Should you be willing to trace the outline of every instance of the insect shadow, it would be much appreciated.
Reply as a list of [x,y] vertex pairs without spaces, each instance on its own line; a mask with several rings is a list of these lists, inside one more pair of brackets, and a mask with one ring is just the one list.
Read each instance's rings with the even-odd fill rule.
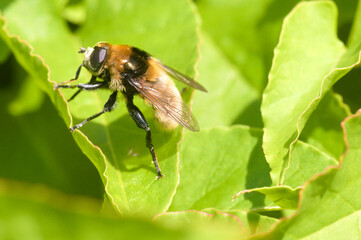
[[[137,128],[129,115],[125,114],[116,120],[112,122],[107,126],[100,124],[95,121],[91,121],[87,125],[80,129],[83,133],[87,135],[93,144],[100,147],[100,148],[107,158],[107,160],[113,167],[118,169],[123,172],[134,172],[142,169],[146,169],[153,174],[156,173],[148,150],[144,143],[145,132],[141,129]],[[181,138],[181,128],[171,131],[164,131],[150,116],[148,121],[150,126],[153,130],[154,142],[157,146],[159,158],[160,162],[166,161],[168,158],[177,154],[177,144]],[[80,119],[74,118],[74,123]]]

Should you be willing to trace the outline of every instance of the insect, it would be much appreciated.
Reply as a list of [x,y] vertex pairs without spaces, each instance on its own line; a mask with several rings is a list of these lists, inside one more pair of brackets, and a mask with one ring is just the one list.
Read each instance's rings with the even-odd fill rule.
[[[54,89],[63,88],[79,88],[68,101],[72,100],[83,90],[109,89],[112,93],[104,105],[103,110],[89,117],[82,122],[70,128],[72,132],[86,124],[89,121],[103,114],[103,113],[112,111],[115,107],[118,93],[121,92],[124,96],[129,114],[138,127],[146,131],[146,146],[149,150],[155,167],[157,172],[157,179],[161,179],[162,175],[152,141],[151,132],[149,125],[139,108],[133,104],[133,99],[134,95],[138,95],[153,107],[156,119],[166,128],[171,129],[175,128],[179,124],[192,131],[199,131],[199,125],[187,106],[183,101],[179,92],[172,80],[172,78],[180,81],[193,88],[206,92],[208,91],[201,85],[185,75],[163,64],[158,60],[150,55],[146,52],[135,47],[124,45],[113,45],[106,42],[99,42],[94,47],[80,48],[79,53],[84,53],[84,60],[77,70],[74,79],[54,85]],[[77,80],[83,65],[92,75],[90,82],[83,84],[68,84]]]

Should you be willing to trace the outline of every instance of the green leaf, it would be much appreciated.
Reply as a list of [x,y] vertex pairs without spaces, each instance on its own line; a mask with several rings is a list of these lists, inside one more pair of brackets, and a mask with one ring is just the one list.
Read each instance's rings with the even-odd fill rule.
[[9,105],[8,107],[10,114],[15,115],[21,115],[25,113],[32,112],[38,109],[43,101],[44,97],[44,96],[43,92],[39,89],[37,85],[34,84],[34,80],[29,77],[28,77],[24,79],[24,83],[21,86],[20,91],[18,94],[17,98],[12,101]]
[[[217,209],[227,210],[232,209],[260,209],[271,206],[271,202],[264,200],[264,196],[255,193],[249,194],[243,194],[232,202],[232,198],[236,191],[243,191],[252,192],[252,189],[270,186],[270,180],[267,175],[269,170],[262,153],[261,145],[262,131],[258,129],[254,129],[246,127],[235,126],[230,128],[217,128],[206,130],[196,134],[186,134],[184,140],[181,145],[180,156],[182,160],[180,163],[180,183],[169,210],[174,211],[187,210],[191,209],[198,210],[213,207]],[[294,154],[289,168],[286,173],[285,183],[295,188],[300,186],[312,176],[322,171],[328,166],[332,164],[337,164],[337,161],[331,158],[318,150],[307,144],[301,142],[295,145]],[[296,200],[293,206],[298,205]],[[201,142],[202,146],[196,143]],[[282,197],[289,198],[287,195]]]
[[[207,226],[202,228],[194,226],[186,228],[181,226],[169,227],[164,224],[137,219],[118,218],[120,216],[106,215],[101,215],[96,211],[99,207],[100,203],[91,199],[89,199],[66,196],[57,192],[39,187],[29,186],[19,186],[8,182],[0,181],[0,239],[7,239],[112,239],[137,239],[164,240],[168,239],[183,240],[195,239],[199,240],[208,239],[219,239],[222,237],[228,239],[239,239],[239,235],[235,231],[229,232],[229,228],[222,228],[213,224],[211,229]],[[262,226],[270,225],[271,219],[261,220]]]
[[[53,1],[36,0],[30,2],[23,0],[18,0],[6,8],[3,15],[6,19],[6,28],[2,32],[2,37],[14,54],[18,61],[24,68],[29,73],[34,77],[41,88],[47,92],[54,102],[54,95],[53,87],[48,81],[48,68],[50,68],[50,79],[54,81],[64,81],[64,76],[72,76],[74,73],[72,67],[76,66],[80,60],[80,56],[74,57],[70,54],[69,49],[78,49],[78,44],[70,34],[70,32],[61,17],[56,5]],[[34,53],[40,57],[33,57],[34,54],[27,54],[24,52],[30,52],[30,48],[34,49]],[[27,41],[31,46],[26,47],[25,41],[20,44],[19,39]],[[24,49],[29,47],[29,51]]]
[[[260,1],[237,1],[201,0],[196,2],[202,17],[203,37],[201,51],[201,61],[199,65],[199,80],[204,83],[209,91],[207,95],[196,93],[194,111],[199,119],[202,127],[226,125],[230,123],[248,125],[255,127],[263,127],[260,112],[261,93],[264,87],[267,73],[273,56],[273,49],[277,42],[283,18],[297,1],[286,1],[280,5],[275,1],[264,0]],[[211,117],[209,113],[217,113]]]
[[13,2],[15,1],[13,0],[4,0],[0,2],[0,10],[2,11],[3,10],[9,5]]
[[91,196],[99,198],[103,197],[102,183],[97,172],[94,167],[79,149],[67,130],[63,121],[59,117],[55,109],[49,100],[42,95],[44,95],[20,67],[14,64],[15,61],[8,61],[6,66],[12,70],[13,76],[9,79],[8,85],[0,87],[0,131],[2,136],[0,140],[1,157],[0,158],[0,178],[9,179],[24,182],[36,183],[40,185],[46,185],[70,194]]
[[343,134],[341,126],[343,119],[350,115],[350,111],[348,106],[344,104],[340,95],[330,92],[325,95],[323,99],[315,110],[310,117],[300,137],[300,139],[316,147],[322,151],[335,159],[339,159],[339,158],[345,151],[345,144],[343,140]]
[[293,149],[289,167],[285,170],[285,174],[284,185],[294,188],[301,186],[312,177],[317,174],[323,171],[328,167],[332,165],[337,165],[338,161],[311,145],[301,141],[297,141]]
[[[351,46],[359,43],[359,39],[361,38],[361,29],[360,31],[361,25],[361,1],[359,0],[357,4],[355,16],[354,16],[352,28],[349,37],[348,42],[348,46]],[[351,9],[354,10],[355,10],[355,6],[353,5],[349,6],[353,8]],[[350,16],[350,14],[347,15]],[[351,3],[350,1],[349,3]],[[343,3],[342,5],[344,5]],[[348,6],[350,5],[346,5]],[[354,5],[354,2],[353,3]]]
[[232,196],[240,190],[268,186],[271,184],[269,176],[269,168],[264,158],[261,146],[262,131],[258,129],[254,129],[242,126],[235,126],[227,128],[215,128],[202,131],[196,134],[186,134],[180,150],[180,182],[169,210],[174,211],[187,210],[191,209],[196,210],[201,210],[207,208],[213,208],[221,210],[240,209],[246,210],[251,209],[262,208],[269,203],[264,202],[264,196],[255,194],[251,194],[243,196],[232,202]]
[[[235,70],[243,73],[246,80],[256,89],[263,88],[266,74],[261,53],[262,53],[262,39],[257,36],[257,31],[256,26],[263,16],[268,4],[269,0],[257,1],[257,3],[250,1],[226,1],[214,0],[208,1],[202,0],[196,2],[198,6],[202,19],[204,31],[208,33],[217,45],[217,46],[235,67]],[[219,25],[224,27],[214,27]]]
[[282,220],[275,229],[267,234],[257,239],[299,239],[303,238],[312,239],[358,239],[361,237],[359,229],[359,215],[361,210],[361,206],[358,193],[361,188],[361,168],[357,167],[361,164],[361,143],[360,139],[361,131],[361,110],[357,114],[346,119],[343,125],[347,142],[347,152],[339,167],[332,167],[308,183],[301,194],[302,198],[300,208],[292,218]]
[[242,75],[237,72],[234,65],[225,58],[207,34],[203,32],[202,37],[202,43],[200,49],[201,59],[197,67],[199,74],[198,80],[207,88],[208,93],[195,92],[192,109],[200,124],[202,130],[217,126],[228,126],[235,123],[249,124],[253,126],[262,126],[259,110],[259,104],[258,95],[255,89],[247,83],[246,79]]
[[262,216],[258,214],[234,210],[235,211],[219,211],[212,209],[205,209],[201,211],[188,210],[190,211],[170,212],[158,215],[155,218],[155,220],[166,224],[172,227],[177,226],[184,226],[188,228],[194,226],[204,226],[208,227],[208,231],[212,231],[212,226],[216,227],[217,230],[220,226],[228,231],[226,232],[233,232],[238,234],[238,237],[242,236],[242,239],[250,235],[259,233],[264,232],[270,229],[273,224],[277,222],[277,220],[273,218]]
[[[194,75],[194,64],[198,57],[197,50],[198,39],[197,32],[198,21],[194,7],[190,1],[173,1],[166,5],[161,1],[138,1],[130,4],[129,2],[87,1],[87,19],[80,32],[81,40],[71,35],[62,18],[61,8],[49,1],[43,0],[28,1],[20,0],[6,8],[5,15],[7,22],[6,30],[2,25],[1,36],[15,55],[20,64],[36,79],[38,84],[47,92],[58,109],[68,126],[78,122],[102,109],[109,93],[102,92],[83,93],[70,104],[70,114],[77,119],[71,121],[63,94],[68,97],[75,92],[70,90],[53,91],[53,87],[48,81],[48,69],[50,69],[50,79],[57,82],[65,81],[73,77],[82,59],[77,53],[81,41],[90,47],[98,41],[104,40],[117,44],[125,43],[143,48],[165,63],[189,75]],[[74,137],[79,146],[97,168],[105,185],[105,190],[114,207],[121,213],[145,214],[150,215],[165,211],[168,207],[178,182],[177,166],[178,162],[177,145],[181,138],[181,129],[168,133],[162,132],[151,120],[152,110],[138,99],[136,103],[149,121],[160,166],[165,176],[162,180],[156,181],[156,173],[149,153],[145,145],[145,132],[137,128],[127,113],[123,102],[113,113],[100,117],[74,133]],[[79,82],[89,80],[89,74],[83,70]],[[30,43],[31,47],[26,43],[19,41],[19,37],[11,37],[15,34]],[[42,57],[31,55],[31,48]],[[174,51],[181,45],[182,49],[175,54]]]
[[4,62],[7,58],[9,56],[10,52],[8,48],[4,42],[2,42],[4,41],[0,39],[0,64]]
[[273,49],[277,42],[283,18],[299,0],[289,0],[280,4],[276,1],[265,0],[253,1],[246,1],[230,0],[226,1],[216,0],[200,0],[195,3],[197,3],[202,19],[204,29],[213,39],[217,46],[235,67],[235,69],[243,74],[246,81],[261,93],[266,83],[267,76],[271,61]]
[[276,204],[283,209],[296,209],[298,205],[299,196],[300,188],[293,189],[287,186],[276,186],[272,187],[269,187],[257,188],[249,190],[242,191],[236,195],[235,194],[234,198],[239,196],[242,194],[254,192],[258,192],[265,195],[266,196]]
[[294,148],[289,167],[285,173],[284,186],[277,186],[256,188],[243,190],[233,196],[233,200],[245,194],[255,193],[255,192],[263,194],[277,205],[283,209],[296,209],[299,203],[299,192],[303,184],[315,175],[323,171],[331,165],[337,165],[338,162],[334,159],[310,145],[297,140]]
[[[333,0],[337,7],[339,12],[338,16],[339,30],[340,32],[344,31],[348,35],[353,19],[354,21],[355,13],[356,8],[357,10],[358,0],[354,1],[353,1]],[[341,28],[347,28],[347,31],[346,31]],[[341,39],[343,39],[342,36]]]
[[275,51],[275,56],[270,75],[270,80],[264,94],[261,111],[265,125],[264,148],[266,158],[272,168],[271,175],[274,183],[282,183],[284,178],[284,171],[289,163],[289,152],[298,137],[310,115],[324,95],[334,83],[354,67],[359,61],[359,54],[361,45],[354,45],[346,51],[342,43],[338,40],[335,32],[336,16],[336,7],[331,1],[301,2],[289,15],[285,20],[279,44]]
[[75,3],[70,2],[64,9],[62,14],[65,19],[70,22],[74,24],[83,24],[85,20],[86,16],[86,13],[83,0],[78,2],[73,2]]

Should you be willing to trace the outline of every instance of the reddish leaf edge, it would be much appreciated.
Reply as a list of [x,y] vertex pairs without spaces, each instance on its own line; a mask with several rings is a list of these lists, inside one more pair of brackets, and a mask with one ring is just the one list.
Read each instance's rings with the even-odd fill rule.
[[[332,68],[332,69],[327,75],[326,74],[322,80],[319,93],[317,96],[310,101],[306,109],[302,112],[298,118],[296,127],[297,131],[297,134],[294,140],[290,143],[288,156],[287,165],[283,171],[282,170],[280,185],[283,185],[284,180],[286,171],[289,169],[291,158],[291,156],[294,144],[296,143],[300,136],[302,131],[300,128],[300,123],[304,115],[308,112],[311,107],[315,104],[317,105],[317,101],[321,100],[322,98],[326,93],[324,90],[324,84],[325,82],[334,72],[342,70],[348,70],[346,69],[352,70],[353,68],[361,63],[361,51],[359,51],[359,56],[357,61],[349,66],[337,68],[337,67]],[[300,2],[294,9],[303,5],[310,4],[309,2]],[[339,60],[342,58],[349,48],[345,48],[345,49],[344,53],[340,55]],[[321,4],[329,1],[320,1],[318,2],[313,2],[312,4]],[[334,5],[336,12],[337,14],[337,9]],[[337,20],[336,18],[335,24],[337,25]],[[340,62],[338,61],[335,66]],[[337,27],[336,25],[335,28]]]
[[305,182],[301,188],[299,195],[299,200],[297,209],[294,213],[287,217],[280,218],[280,219],[281,220],[274,224],[274,225],[269,231],[252,235],[252,239],[258,239],[264,237],[265,237],[270,234],[281,224],[286,221],[288,221],[292,219],[299,214],[300,208],[302,204],[304,191],[306,190],[308,185],[317,180],[318,178],[328,174],[331,171],[340,169],[342,167],[342,163],[344,158],[347,154],[349,151],[350,147],[347,138],[347,134],[345,124],[349,119],[356,118],[360,116],[361,114],[361,109],[359,109],[356,113],[347,117],[341,122],[341,126],[343,130],[345,145],[346,143],[346,148],[345,152],[341,156],[339,160],[339,164],[335,166],[329,166],[322,172],[314,175],[312,178]]

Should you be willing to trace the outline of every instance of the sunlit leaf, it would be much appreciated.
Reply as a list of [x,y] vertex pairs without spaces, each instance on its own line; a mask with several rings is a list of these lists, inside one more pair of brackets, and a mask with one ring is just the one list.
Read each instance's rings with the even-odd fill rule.
[[227,229],[227,232],[231,232],[237,233],[239,238],[244,239],[248,236],[259,233],[264,232],[270,229],[273,224],[277,222],[276,219],[252,213],[234,210],[235,211],[219,211],[212,209],[205,209],[201,211],[188,210],[190,211],[170,212],[162,214],[156,216],[155,220],[166,224],[171,227],[178,226],[182,225],[187,227],[202,226],[207,227],[211,231],[213,225],[216,229],[220,227]]
[[[252,209],[261,208],[270,203],[265,202],[264,196],[254,194],[244,195],[232,201],[232,196],[241,190],[267,186],[270,186],[271,182],[269,176],[269,168],[264,158],[261,146],[262,130],[239,126],[227,128],[215,128],[195,134],[186,134],[184,140],[181,145],[180,154],[181,159],[180,166],[180,183],[178,187],[169,211],[189,210],[187,209],[198,210],[212,207],[220,210],[241,209]],[[196,143],[201,141],[202,145]]]
[[300,139],[318,148],[332,157],[338,159],[344,153],[345,149],[345,144],[343,140],[343,133],[341,127],[341,123],[345,117],[349,115],[350,111],[348,107],[342,101],[341,96],[331,92],[326,95],[312,114],[309,119],[300,137]]
[[224,1],[220,0],[198,0],[196,3],[199,9],[202,19],[204,31],[208,33],[226,58],[236,67],[233,68],[244,75],[244,81],[248,82],[253,88],[258,90],[258,92],[262,92],[266,84],[267,76],[270,66],[273,50],[278,40],[283,18],[299,0],[291,0],[285,1],[280,4],[276,1],[270,0],[247,1],[231,0]]
[[[233,196],[233,200],[242,197],[246,194],[256,193],[260,193],[266,196],[270,200],[283,209],[296,209],[299,203],[299,192],[303,184],[317,174],[323,171],[328,167],[337,165],[337,160],[333,159],[323,152],[322,152],[308,144],[300,141],[297,141],[294,148],[289,167],[286,172],[283,186],[277,186],[265,187],[241,190],[240,192]],[[269,208],[265,205],[265,209]]]
[[289,187],[285,186],[275,186],[273,187],[269,187],[257,188],[250,190],[243,191],[234,196],[234,197],[238,197],[241,193],[242,194],[253,192],[257,192],[265,195],[266,196],[281,208],[284,209],[296,209],[298,205],[299,195],[300,188],[293,189]]
[[361,187],[361,169],[358,167],[361,162],[361,144],[360,140],[361,128],[360,110],[356,115],[346,119],[343,124],[347,143],[348,151],[341,163],[340,167],[334,167],[329,169],[315,178],[306,185],[304,190],[301,194],[301,204],[300,208],[293,217],[281,221],[274,230],[263,236],[261,236],[257,239],[299,239],[303,238],[312,239],[360,239],[359,224],[359,215],[361,210],[361,206],[358,193]]
[[336,7],[331,1],[301,2],[288,16],[285,20],[279,43],[275,51],[275,57],[269,78],[269,83],[263,97],[262,108],[262,113],[265,125],[264,146],[266,158],[270,165],[273,182],[277,184],[284,180],[284,171],[289,164],[289,151],[298,137],[310,115],[321,99],[334,83],[354,67],[359,61],[360,45],[355,44],[346,50],[343,45],[337,38],[335,30],[336,18]]
[[229,62],[216,47],[216,46],[206,33],[204,33],[200,50],[201,59],[197,66],[199,73],[198,79],[207,89],[209,93],[197,92],[194,93],[194,103],[192,109],[198,120],[202,129],[205,129],[217,126],[227,126],[236,123],[248,124],[252,126],[262,126],[259,109],[259,104],[258,95],[256,91],[236,69],[234,65]]

